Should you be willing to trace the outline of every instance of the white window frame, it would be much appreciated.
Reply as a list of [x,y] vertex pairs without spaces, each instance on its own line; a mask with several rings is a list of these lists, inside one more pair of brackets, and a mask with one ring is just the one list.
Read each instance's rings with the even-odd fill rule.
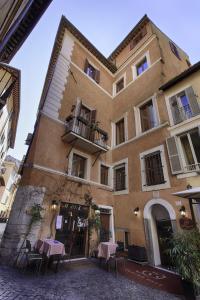
[[170,94],[166,96],[165,95],[165,100],[168,114],[170,123],[170,126],[180,126],[180,124],[182,124],[186,122],[190,122],[188,121],[192,119],[192,118],[184,120],[184,121],[180,123],[176,124],[174,124],[174,122],[171,109],[170,102],[170,98],[174,96],[176,96],[182,92],[185,92],[186,89],[192,86],[193,87],[190,83],[189,85],[181,86],[183,87]]
[[[160,125],[160,120],[158,107],[157,102],[157,98],[155,93],[153,96],[147,99],[138,105],[136,106],[134,106],[135,125],[136,132],[136,136],[138,136],[147,132],[152,131],[150,130],[154,129]],[[150,101],[151,99],[152,101],[154,110],[155,110],[156,123],[157,123],[155,127],[150,128],[150,129],[143,132],[142,130],[141,121],[140,108],[144,105]]]
[[[149,191],[165,189],[170,188],[170,183],[169,178],[167,165],[165,155],[164,145],[160,145],[156,147],[155,147],[141,153],[140,154],[140,159],[141,173],[141,177],[142,191]],[[160,151],[161,160],[163,168],[163,172],[165,183],[156,185],[148,186],[146,186],[146,176],[145,167],[144,156],[145,156],[154,152],[157,152],[155,151]]]
[[[200,165],[197,160],[196,153],[195,153],[193,145],[190,134],[191,131],[183,133],[178,136],[177,137],[178,142],[178,146],[180,153],[180,157],[182,161],[183,165],[183,173],[193,172],[200,171]],[[196,169],[190,170],[186,168],[190,166],[190,165],[187,164],[186,159],[184,153],[184,148],[181,142],[181,137],[187,135],[188,139],[192,154],[194,160],[194,164],[198,167],[194,168]],[[195,127],[194,129],[199,129]]]
[[124,163],[125,165],[125,181],[126,189],[121,191],[114,191],[114,195],[119,195],[128,194],[129,192],[129,187],[128,170],[128,158],[125,158],[125,159],[118,161],[114,163],[113,162],[112,169],[112,186],[114,190],[114,173],[116,166],[120,165]]
[[[141,76],[150,68],[151,64],[149,51],[148,51],[136,61],[134,63],[132,66],[133,81],[134,80],[135,80]],[[147,69],[144,70],[141,74],[137,75],[137,67],[144,59],[145,57],[147,61]]]
[[[74,177],[74,178],[78,178],[80,179],[89,181],[90,179],[91,171],[90,173],[91,167],[91,157],[88,155],[78,150],[74,149],[75,150],[72,150],[69,156],[68,167],[68,175]],[[86,158],[86,169],[84,173],[84,178],[80,178],[76,176],[72,175],[72,171],[73,155],[76,154],[83,157],[84,158]]]
[[[113,84],[113,97],[120,94],[126,87],[126,73],[122,74]],[[124,85],[123,89],[121,89],[118,93],[116,89],[117,89],[117,84],[123,77],[124,79]]]
[[[96,66],[93,62],[92,63],[90,59],[87,58],[89,57],[86,58],[89,64],[96,70],[100,72],[100,69],[97,67]],[[85,73],[91,80],[96,82],[95,79],[94,79],[90,76],[86,73],[88,72],[85,72]]]
[[[111,180],[112,176],[111,172],[112,174],[111,170],[112,172],[112,166],[107,164],[102,161],[99,161],[99,166],[98,171],[99,169],[98,176],[98,182],[102,185],[106,187],[112,187]],[[101,184],[101,166],[109,167],[108,168],[108,185]]]
[[[119,118],[113,122],[112,121],[111,127],[112,125],[112,138],[111,145],[112,143],[112,148],[114,147],[118,147],[122,145],[126,142],[128,141],[128,112],[127,112],[124,114]],[[117,144],[116,143],[116,123],[117,123],[121,120],[124,119],[124,127],[125,141],[123,143]]]

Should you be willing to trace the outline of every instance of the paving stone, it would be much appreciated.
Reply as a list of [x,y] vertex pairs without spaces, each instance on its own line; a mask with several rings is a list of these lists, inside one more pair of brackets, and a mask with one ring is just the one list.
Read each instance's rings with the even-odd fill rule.
[[63,300],[108,300],[130,300],[172,300],[181,299],[177,297],[159,290],[149,288],[133,282],[121,276],[115,277],[114,273],[109,273],[99,268],[92,264],[87,264],[78,266],[63,266],[58,273],[49,272],[44,275],[39,275],[27,273],[5,266],[0,266],[0,300]]

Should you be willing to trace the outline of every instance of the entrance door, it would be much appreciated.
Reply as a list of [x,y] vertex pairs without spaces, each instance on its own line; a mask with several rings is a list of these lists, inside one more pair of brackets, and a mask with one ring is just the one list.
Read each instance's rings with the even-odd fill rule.
[[103,242],[108,242],[110,239],[110,211],[106,209],[100,209],[101,213],[100,214],[101,227],[100,232],[100,241]]
[[160,253],[161,265],[168,268],[171,267],[171,261],[169,255],[166,251],[167,248],[168,250],[170,246],[169,244],[169,240],[173,232],[172,227],[171,221],[163,219],[164,220],[156,220],[156,224],[158,239]]
[[66,253],[69,253],[71,247],[71,258],[82,257],[84,258],[85,254],[87,231],[88,207],[86,206],[76,204],[66,203],[62,202],[60,208],[60,216],[62,216],[62,225],[61,229],[57,229],[55,238],[65,244]]

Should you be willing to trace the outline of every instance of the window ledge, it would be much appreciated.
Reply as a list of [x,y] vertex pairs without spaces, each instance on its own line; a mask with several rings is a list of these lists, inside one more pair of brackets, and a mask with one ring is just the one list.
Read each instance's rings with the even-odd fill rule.
[[117,97],[119,94],[125,90],[126,86],[125,86],[118,92],[113,93],[113,97]]
[[138,135],[137,135],[134,137],[118,145],[111,147],[110,150],[114,150],[118,148],[134,141],[143,137],[144,136],[145,136],[153,132],[169,125],[169,123],[167,122],[165,122],[153,128]]
[[172,132],[172,131],[176,132],[174,134],[180,130],[180,128],[184,128],[185,131],[185,128],[188,124],[189,126],[191,122],[192,123],[195,121],[199,121],[200,119],[200,114],[198,115],[193,117],[177,124],[176,125],[172,125],[167,129]]
[[190,178],[188,177],[200,176],[200,172],[192,171],[194,172],[189,172],[180,174],[176,176],[178,178],[176,179]]
[[170,188],[170,186],[169,182],[166,183],[157,185],[147,186],[142,186],[142,191],[146,191],[146,192],[150,191],[159,190]]
[[86,179],[81,178],[68,174],[67,173],[67,177],[71,178],[74,181],[86,184],[91,184],[96,186],[102,189],[110,191],[113,191],[112,187],[98,183],[97,182]]
[[129,194],[129,190],[123,190],[121,191],[115,191],[114,190],[113,195],[122,195]]

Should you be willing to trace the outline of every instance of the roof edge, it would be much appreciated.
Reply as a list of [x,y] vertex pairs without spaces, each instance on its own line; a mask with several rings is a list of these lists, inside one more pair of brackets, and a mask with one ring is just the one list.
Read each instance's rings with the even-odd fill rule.
[[151,21],[147,15],[146,13],[133,28],[126,36],[122,41],[109,56],[108,59],[109,60],[111,60],[115,58],[126,46],[131,40],[133,38],[134,34],[139,28],[143,23]]
[[181,73],[170,80],[166,83],[162,85],[159,89],[160,90],[164,91],[168,89],[177,83],[181,81],[192,74],[198,71],[199,69],[200,71],[200,61],[199,61]]

